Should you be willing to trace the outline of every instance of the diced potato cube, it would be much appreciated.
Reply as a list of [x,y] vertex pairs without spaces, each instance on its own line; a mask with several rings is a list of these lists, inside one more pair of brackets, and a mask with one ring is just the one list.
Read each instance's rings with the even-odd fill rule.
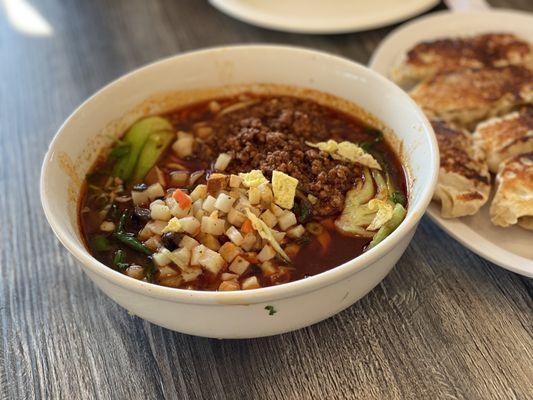
[[225,153],[220,153],[216,160],[214,165],[214,169],[219,171],[223,171],[226,169],[230,162],[232,158],[229,154]]
[[231,227],[227,229],[225,233],[226,235],[235,245],[240,246],[242,243],[244,239],[240,231],[233,226],[229,226]]
[[233,272],[238,275],[242,275],[248,268],[250,264],[247,260],[240,256],[237,256],[230,265],[229,268],[230,271]]
[[150,230],[153,234],[161,236],[163,233],[163,229],[166,227],[167,223],[166,221],[155,220],[157,221],[151,221],[146,225]]
[[272,204],[270,208],[274,215],[279,218],[280,216],[284,214],[285,210],[284,210],[275,204]]
[[275,240],[279,243],[281,243],[286,235],[286,233],[284,232],[280,232],[275,230],[271,230],[273,236]]
[[202,209],[203,210],[198,210],[193,216],[199,221],[201,221],[202,217],[207,213]]
[[133,203],[138,206],[143,205],[149,203],[150,199],[149,198],[149,194],[147,190],[141,191],[137,191],[133,190],[131,193]]
[[178,272],[170,266],[168,265],[164,266],[158,267],[159,274],[159,278],[162,279],[163,279],[176,276],[178,275]]
[[236,199],[240,198],[241,194],[239,190],[240,189],[231,189],[228,193],[228,195]]
[[184,247],[172,251],[168,256],[172,261],[172,262],[182,269],[188,267],[191,257],[191,252],[188,248]]
[[276,216],[268,209],[262,213],[259,218],[265,222],[265,223],[269,228],[273,228],[277,223],[278,222]]
[[224,193],[220,193],[218,196],[214,205],[215,208],[223,212],[227,213],[231,210],[232,206],[236,199]]
[[153,219],[158,220],[167,221],[171,219],[172,215],[168,207],[165,203],[161,201],[161,203],[152,202],[150,205],[151,217]]
[[207,186],[204,184],[198,184],[189,195],[191,199],[193,202],[199,199],[205,199],[207,196]]
[[297,239],[304,235],[305,233],[305,229],[302,225],[298,225],[292,228],[287,231],[287,234],[290,238]]
[[193,151],[195,140],[192,136],[182,136],[175,141],[172,146],[172,149],[179,158],[184,158],[191,155]]
[[265,208],[269,208],[271,203],[272,203],[274,198],[273,193],[268,183],[266,183],[261,185],[257,188],[260,190],[261,197],[261,201],[260,202],[262,207]]
[[243,224],[246,219],[246,215],[239,211],[238,212],[235,208],[231,208],[226,218],[229,223],[234,226],[239,227]]
[[156,265],[161,267],[167,265],[171,262],[171,260],[169,256],[170,252],[166,249],[164,248],[160,250],[160,251],[153,254],[153,260]]
[[209,177],[207,181],[207,192],[212,196],[217,196],[220,191],[224,189],[227,185],[228,179],[227,175],[226,175],[219,173],[214,173],[209,176]]
[[144,241],[147,240],[153,236],[154,234],[150,228],[150,223],[147,223],[139,232],[137,236],[137,237],[140,241]]
[[223,281],[227,281],[236,280],[238,279],[238,275],[231,273],[225,272],[221,274],[221,278]]
[[189,234],[190,235],[195,236],[198,232],[200,228],[200,222],[195,218],[191,216],[183,218],[182,217],[179,221],[181,225],[183,231]]
[[236,210],[244,213],[246,209],[250,207],[251,205],[247,197],[248,196],[248,192],[246,190],[246,197],[242,196],[237,202],[234,206],[234,207]]
[[262,263],[261,263],[260,267],[262,271],[263,275],[268,276],[273,275],[278,270],[274,266],[271,261],[266,261]]
[[114,231],[115,228],[115,224],[111,221],[105,221],[100,224],[100,230],[104,232],[110,232]]
[[155,183],[151,185],[145,190],[145,191],[148,196],[150,201],[152,201],[158,198],[164,197],[165,193],[163,188],[161,184],[159,183]]
[[171,287],[175,288],[179,288],[183,281],[182,277],[179,275],[175,276],[168,277],[160,280],[159,279],[159,284],[163,286]]
[[242,289],[245,290],[256,289],[261,287],[257,279],[257,277],[253,276],[252,277],[246,278],[242,283]]
[[194,266],[200,265],[200,258],[202,257],[206,250],[209,250],[205,246],[200,244],[192,249],[191,253],[191,257],[190,264]]
[[278,224],[281,230],[286,230],[297,223],[297,221],[296,217],[294,213],[290,211],[286,211],[285,213],[278,218]]
[[197,246],[199,243],[198,241],[191,237],[185,234],[179,244],[179,247],[184,247],[189,249],[190,250]]
[[212,250],[217,251],[219,250],[221,246],[219,240],[218,242],[217,238],[210,234],[204,233],[202,233],[200,238],[200,242],[207,247]]
[[253,233],[249,233],[245,235],[242,244],[241,242],[241,247],[246,251],[250,251],[254,246],[256,242],[256,235]]
[[261,199],[261,195],[259,189],[256,187],[251,187],[248,191],[248,197],[250,204],[254,205],[259,203]]
[[192,203],[192,211],[193,215],[197,213],[200,210],[202,210],[203,204],[203,199],[198,199]]
[[143,279],[145,277],[144,268],[144,267],[137,265],[132,265],[127,268],[126,273],[129,277],[139,280]]
[[238,175],[232,174],[230,176],[229,182],[229,186],[232,188],[238,188],[241,186],[242,182],[242,177],[241,179]]
[[199,261],[200,265],[215,275],[219,273],[219,272],[225,264],[224,260],[220,254],[212,250],[205,248],[205,250],[201,256],[200,255]]
[[225,228],[225,221],[222,219],[217,219],[210,217],[203,216],[201,222],[201,230],[203,233],[207,233],[218,236],[224,234]]
[[229,263],[237,256],[241,253],[242,253],[242,250],[231,242],[226,242],[221,246],[219,250],[218,250],[221,256]]
[[187,267],[189,268],[182,269],[181,275],[183,279],[183,281],[188,282],[192,281],[198,278],[202,273],[202,269],[197,267]]
[[270,260],[276,256],[276,251],[269,245],[265,245],[262,250],[258,253],[257,258],[260,262],[262,262]]
[[240,290],[240,286],[238,282],[236,281],[224,281],[220,283],[218,290],[221,291],[233,291]]
[[158,236],[152,236],[145,241],[143,243],[146,247],[153,251],[155,251],[159,248],[161,243],[160,240]]
[[215,209],[216,198],[212,197],[214,196],[209,195],[203,202],[202,209],[209,213],[213,212]]

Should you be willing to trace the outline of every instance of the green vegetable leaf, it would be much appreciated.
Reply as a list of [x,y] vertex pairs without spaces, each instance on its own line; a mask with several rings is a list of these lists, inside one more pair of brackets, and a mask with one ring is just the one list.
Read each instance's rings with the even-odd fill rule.
[[366,128],[366,133],[369,135],[373,136],[375,141],[380,141],[383,137],[383,132],[375,128],[369,127]]
[[92,246],[94,250],[98,252],[102,252],[110,250],[110,245],[109,241],[107,237],[102,235],[97,235],[93,237],[92,242]]
[[271,316],[278,312],[277,311],[274,307],[275,306],[269,305],[268,305],[264,307],[266,311],[267,310],[268,311],[270,316]]
[[144,267],[145,276],[147,281],[149,282],[153,282],[154,280],[154,276],[157,271],[157,269],[153,263],[154,262],[150,260],[148,264]]
[[405,205],[405,201],[406,201],[405,197],[403,193],[399,191],[395,191],[391,194],[390,199],[391,201],[397,204]]
[[115,252],[115,253],[113,261],[114,266],[118,269],[116,270],[122,271],[126,270],[129,266],[129,264],[125,262],[126,255],[124,251],[120,249]]
[[137,251],[149,255],[153,253],[146,247],[137,239],[131,234],[120,232],[113,232],[113,237],[124,244]]
[[116,160],[121,158],[124,157],[130,153],[131,149],[131,145],[129,144],[119,144],[112,149],[108,156],[109,160]]
[[153,167],[157,162],[161,155],[170,144],[171,144],[175,137],[174,131],[158,131],[150,134],[147,139],[139,155],[132,177],[132,182],[140,182]]
[[118,160],[114,166],[113,175],[119,177],[125,181],[128,181],[132,175],[142,150],[151,133],[166,130],[172,130],[172,126],[166,119],[156,116],[141,119],[133,124],[123,138],[122,142],[131,146],[129,152]]

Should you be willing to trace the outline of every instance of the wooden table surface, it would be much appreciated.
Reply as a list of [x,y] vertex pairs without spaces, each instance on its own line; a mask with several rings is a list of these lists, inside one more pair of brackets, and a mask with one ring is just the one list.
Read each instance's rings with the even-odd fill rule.
[[[202,47],[243,42],[271,42],[306,46],[340,54],[365,64],[373,50],[391,28],[345,35],[317,36],[279,33],[250,26],[227,17],[200,0],[119,0],[115,1],[3,0],[0,9],[0,399],[419,399],[524,399],[533,397],[533,281],[494,266],[457,244],[425,216],[410,247],[387,278],[360,302],[323,323],[281,336],[253,340],[223,341],[187,336],[155,326],[129,314],[98,291],[55,237],[44,218],[39,199],[39,172],[44,153],[56,130],[73,109],[99,88],[128,71],[159,58]],[[28,24],[49,36],[30,36],[18,16],[27,9],[36,11],[49,25]],[[532,0],[502,0],[492,4],[533,11]]]

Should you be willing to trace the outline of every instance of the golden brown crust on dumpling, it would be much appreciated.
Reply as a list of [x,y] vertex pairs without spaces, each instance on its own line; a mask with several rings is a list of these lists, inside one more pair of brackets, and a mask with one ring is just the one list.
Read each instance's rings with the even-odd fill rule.
[[405,60],[402,65],[393,71],[393,79],[399,83],[423,80],[437,73],[454,71],[468,68],[499,67],[511,65],[533,64],[533,47],[527,42],[512,34],[502,33],[489,33],[463,38],[445,38],[422,42],[413,47],[407,54]]
[[529,228],[531,225],[531,217],[533,217],[533,152],[517,155],[505,161],[501,164],[496,179],[497,189],[490,209],[491,221],[496,225],[505,227],[519,223],[522,227]]
[[483,149],[487,156],[487,161],[490,171],[496,173],[501,162],[515,155],[526,152],[533,151],[533,106],[529,105],[520,110],[506,115],[500,118],[494,118],[477,125],[474,137],[479,146]]
[[443,217],[450,218],[475,214],[487,201],[490,190],[490,176],[485,162],[483,153],[478,151],[469,133],[442,121],[431,121],[438,141],[440,156],[440,162],[439,179],[435,193],[434,198],[442,203],[441,213]]
[[506,113],[513,107],[533,101],[533,72],[528,68],[521,66],[508,66],[506,67],[490,67],[473,70],[464,70],[438,74],[422,82],[411,91],[411,96],[424,110],[429,117],[446,120],[467,128],[485,118]]

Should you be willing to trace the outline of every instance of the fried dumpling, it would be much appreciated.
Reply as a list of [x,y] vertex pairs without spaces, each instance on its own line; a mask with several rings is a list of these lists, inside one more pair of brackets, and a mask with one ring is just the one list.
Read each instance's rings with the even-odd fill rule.
[[515,107],[533,101],[533,72],[528,68],[521,66],[508,66],[499,68],[491,67],[476,69],[471,69],[438,74],[425,80],[415,87],[410,93],[414,100],[422,107],[429,118],[440,119],[457,124],[468,129],[473,128],[477,122],[485,118],[505,114]]
[[533,151],[515,156],[503,162],[500,166],[496,179],[496,192],[490,208],[490,214],[492,223],[499,226],[506,227],[517,224],[527,229],[533,229]]
[[474,134],[474,138],[478,144],[484,151],[487,157],[487,163],[491,172],[496,173],[501,162],[515,155],[533,151],[533,106],[530,105],[521,109],[520,111],[513,112],[500,118],[496,117],[481,123],[477,126]]
[[441,215],[446,218],[460,217],[475,214],[487,201],[490,191],[490,175],[482,153],[476,148],[471,135],[465,131],[442,121],[431,121],[438,141],[440,153],[440,166],[438,183],[433,198],[441,202]]
[[444,38],[431,41],[421,42],[408,51],[404,62],[391,72],[393,80],[402,85],[418,82],[440,72],[447,72],[470,68],[497,67],[525,64],[533,65],[533,46],[512,34],[502,33],[490,33],[462,38]]

